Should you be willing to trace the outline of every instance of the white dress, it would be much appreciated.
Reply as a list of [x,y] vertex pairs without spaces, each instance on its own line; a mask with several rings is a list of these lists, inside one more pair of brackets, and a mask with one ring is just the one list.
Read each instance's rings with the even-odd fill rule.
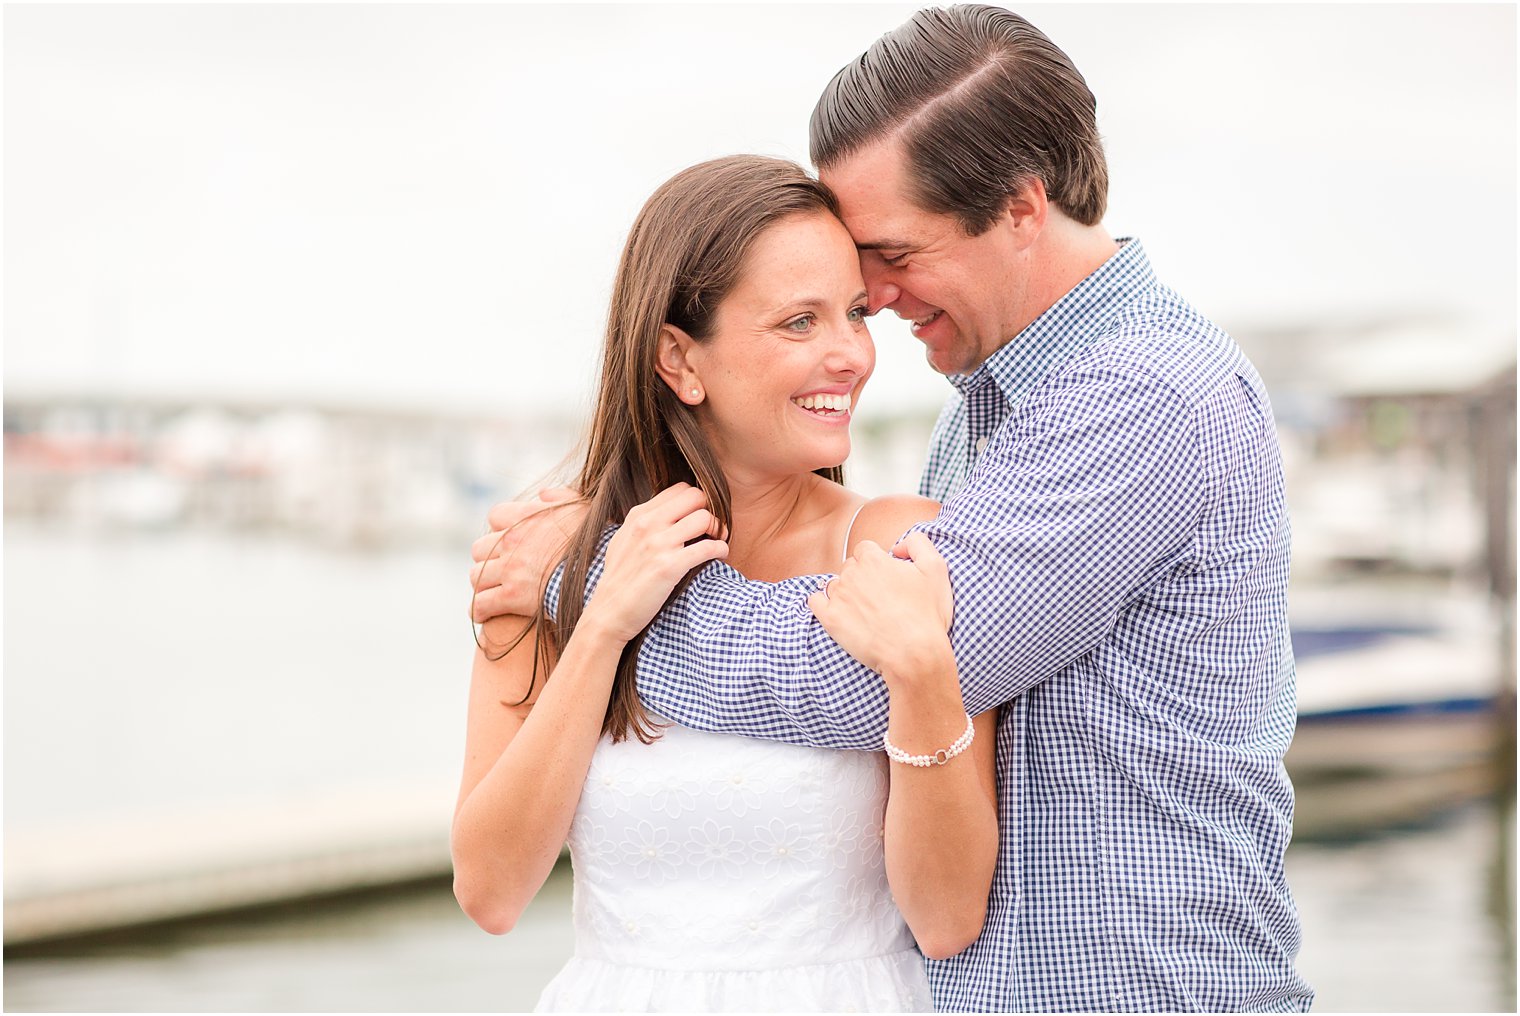
[[922,958],[890,894],[884,867],[882,832],[887,785],[886,758],[878,753],[832,751],[703,732],[671,724],[655,744],[601,742],[595,752],[569,837],[574,877],[574,955],[541,995],[537,1011],[930,1011],[932,1006]]

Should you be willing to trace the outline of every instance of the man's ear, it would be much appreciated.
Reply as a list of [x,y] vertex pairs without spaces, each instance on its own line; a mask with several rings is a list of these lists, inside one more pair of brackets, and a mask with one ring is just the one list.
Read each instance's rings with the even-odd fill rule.
[[1030,176],[1020,184],[1014,194],[1009,197],[1005,206],[1003,224],[1010,229],[1021,248],[1030,246],[1044,231],[1051,209],[1043,183],[1038,177]]
[[656,369],[660,376],[681,401],[691,406],[699,405],[706,396],[692,354],[698,348],[696,342],[683,330],[669,323],[662,325],[657,341]]

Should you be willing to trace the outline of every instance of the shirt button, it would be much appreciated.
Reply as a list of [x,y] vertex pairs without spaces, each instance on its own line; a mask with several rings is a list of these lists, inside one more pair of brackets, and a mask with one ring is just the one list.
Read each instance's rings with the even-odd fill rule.
[[977,439],[974,446],[976,454],[979,456],[983,453],[989,441],[988,437],[984,436]]

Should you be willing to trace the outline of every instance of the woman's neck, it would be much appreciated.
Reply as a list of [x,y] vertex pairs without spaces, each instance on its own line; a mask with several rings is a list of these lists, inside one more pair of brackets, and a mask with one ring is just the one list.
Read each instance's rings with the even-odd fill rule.
[[814,522],[832,507],[821,495],[829,482],[815,474],[806,473],[778,479],[758,479],[728,476],[733,519],[729,543],[728,562],[742,573],[756,577],[761,573],[775,570],[796,553],[794,536],[799,528]]

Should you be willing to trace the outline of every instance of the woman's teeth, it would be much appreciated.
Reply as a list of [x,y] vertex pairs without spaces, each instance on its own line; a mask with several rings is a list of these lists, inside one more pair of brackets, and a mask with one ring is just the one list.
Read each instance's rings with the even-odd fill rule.
[[793,403],[806,410],[817,411],[843,412],[849,410],[851,400],[848,394],[833,395],[829,394],[818,394],[791,399]]

